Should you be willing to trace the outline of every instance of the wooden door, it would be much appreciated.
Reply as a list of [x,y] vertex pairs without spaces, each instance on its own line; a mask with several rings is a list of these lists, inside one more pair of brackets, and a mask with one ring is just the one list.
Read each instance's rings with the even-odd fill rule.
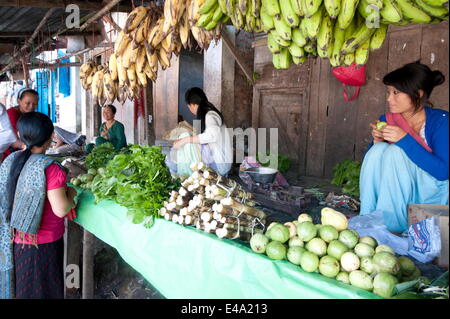
[[253,128],[266,128],[266,150],[270,149],[269,140],[270,142],[270,128],[278,128],[278,150],[279,154],[287,155],[291,160],[294,170],[301,174],[304,174],[305,168],[305,147],[306,142],[308,110],[307,105],[308,100],[306,95],[306,90],[302,88],[284,88],[282,89],[255,87],[254,91],[253,124]]

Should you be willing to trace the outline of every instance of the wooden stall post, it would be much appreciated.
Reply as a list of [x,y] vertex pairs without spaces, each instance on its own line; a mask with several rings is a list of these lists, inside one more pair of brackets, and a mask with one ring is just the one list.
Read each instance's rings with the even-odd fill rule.
[[93,299],[94,295],[94,241],[95,237],[91,233],[84,229],[83,236],[83,252],[82,287],[82,299]]

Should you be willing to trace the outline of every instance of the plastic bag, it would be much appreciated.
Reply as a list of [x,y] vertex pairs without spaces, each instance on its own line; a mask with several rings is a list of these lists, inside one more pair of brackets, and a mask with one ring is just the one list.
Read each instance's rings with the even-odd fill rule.
[[441,240],[440,231],[438,223],[437,216],[434,216],[414,224],[409,227],[408,232],[408,254],[422,263],[426,263],[431,261],[440,255],[441,247]]
[[9,119],[6,109],[4,105],[0,103],[0,154],[4,152],[9,146],[15,142],[16,142],[17,138],[14,132]]
[[389,231],[384,223],[384,219],[382,211],[376,211],[365,215],[361,215],[350,218],[348,228],[357,231],[360,236],[371,236],[377,240],[378,244],[382,244],[390,246],[394,251],[396,253],[400,255],[408,255],[408,238],[404,238],[397,236],[393,234]]

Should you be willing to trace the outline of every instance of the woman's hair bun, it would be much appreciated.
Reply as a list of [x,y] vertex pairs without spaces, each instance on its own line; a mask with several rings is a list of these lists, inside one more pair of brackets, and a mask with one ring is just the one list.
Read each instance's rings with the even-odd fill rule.
[[431,76],[434,86],[440,85],[445,82],[445,77],[443,73],[439,71],[436,70],[431,73]]

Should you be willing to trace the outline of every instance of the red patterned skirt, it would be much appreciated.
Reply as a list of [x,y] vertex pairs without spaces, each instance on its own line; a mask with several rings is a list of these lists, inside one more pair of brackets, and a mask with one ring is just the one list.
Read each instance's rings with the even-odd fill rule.
[[63,268],[64,258],[64,247],[63,238],[54,242],[43,244],[39,244],[37,248],[35,246],[26,244],[18,244],[14,243],[15,290],[15,297],[18,299],[64,299],[64,272]]

